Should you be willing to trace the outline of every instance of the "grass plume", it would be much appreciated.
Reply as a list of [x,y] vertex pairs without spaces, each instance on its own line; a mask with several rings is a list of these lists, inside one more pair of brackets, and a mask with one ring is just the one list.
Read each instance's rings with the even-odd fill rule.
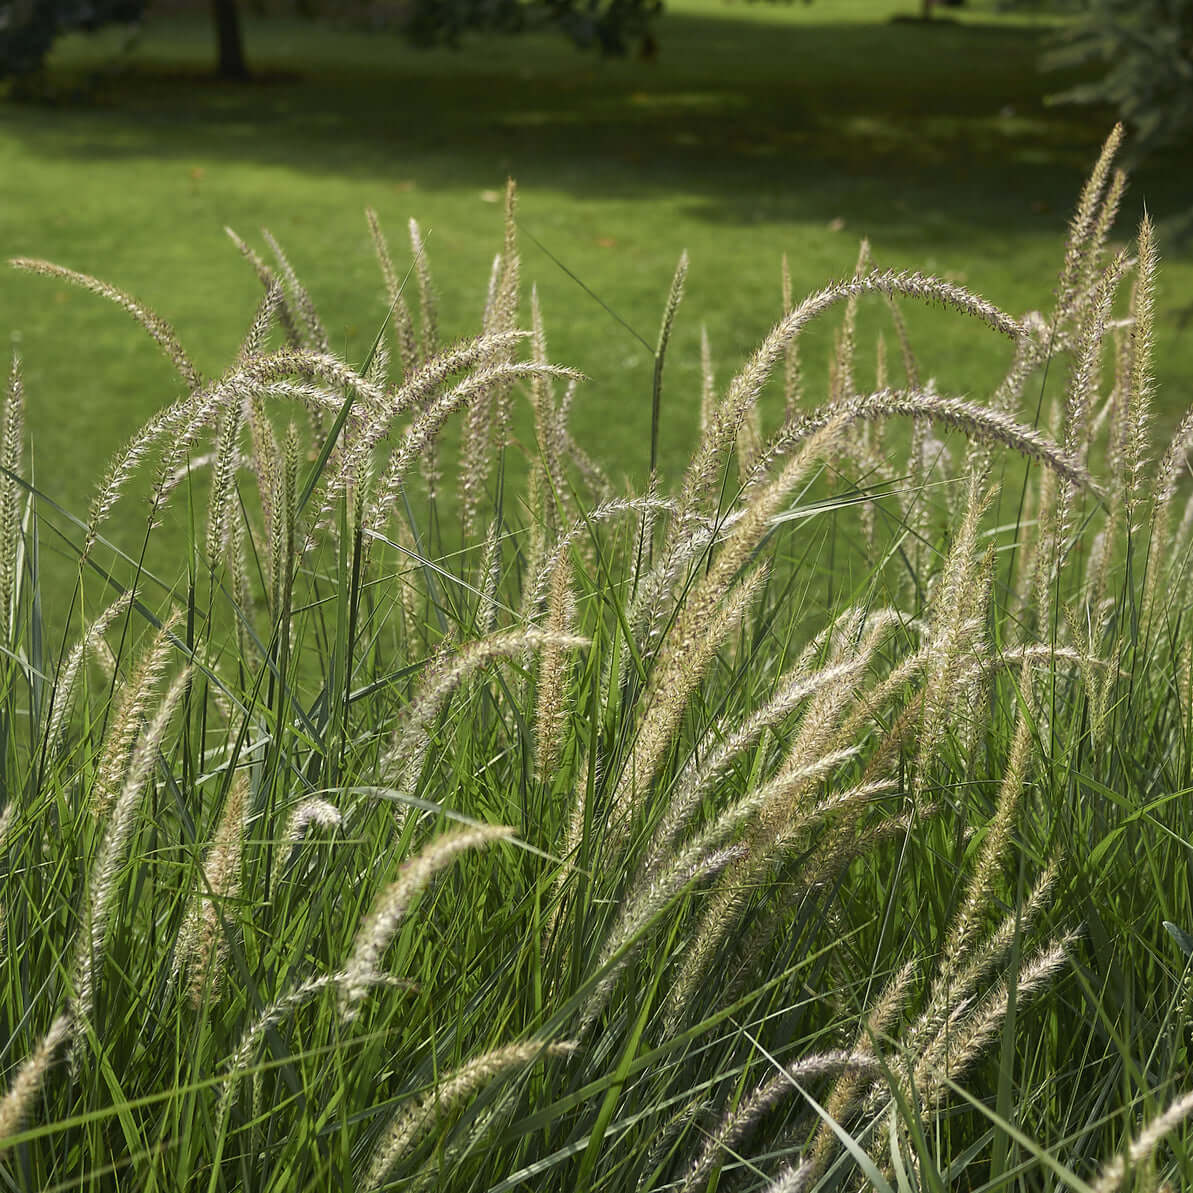
[[[572,432],[580,376],[548,355],[549,307],[519,253],[513,184],[499,254],[478,296],[479,330],[451,343],[446,279],[440,308],[417,226],[409,264],[396,264],[375,212],[366,216],[383,292],[369,351],[349,362],[328,346],[340,314],[320,309],[273,238],[269,262],[238,241],[262,288],[226,370],[200,380],[166,326],[121,292],[48,266],[34,270],[106,293],[142,322],[183,373],[185,387],[115,457],[87,518],[73,518],[26,486],[22,390],[40,374],[14,370],[0,424],[0,790],[0,1174],[15,1189],[131,1182],[145,1188],[606,1190],[945,1188],[1180,1186],[1192,1158],[1182,1133],[1193,901],[1178,876],[1188,867],[1193,681],[1193,505],[1186,469],[1193,415],[1153,457],[1158,249],[1150,218],[1129,253],[1112,249],[1114,217],[1128,202],[1114,135],[1078,203],[1051,314],[1012,315],[957,283],[878,267],[865,243],[850,276],[799,300],[784,261],[781,320],[718,391],[707,336],[681,385],[680,263],[663,314],[652,383],[635,397],[655,406],[653,472],[638,489]],[[1008,341],[1006,372],[956,395],[936,388],[933,338],[904,324],[907,302],[942,305],[974,336]],[[669,464],[674,414],[702,427],[683,474]],[[46,557],[72,551],[73,589],[48,592]],[[119,545],[144,514],[135,554]]]

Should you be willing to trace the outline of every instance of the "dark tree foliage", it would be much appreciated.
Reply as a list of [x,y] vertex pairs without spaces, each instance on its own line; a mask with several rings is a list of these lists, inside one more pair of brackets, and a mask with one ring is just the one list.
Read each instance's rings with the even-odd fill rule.
[[[474,31],[513,33],[533,28],[554,27],[581,47],[592,46],[607,54],[622,54],[635,45],[648,55],[655,46],[649,30],[662,7],[661,0],[411,0],[402,8],[400,27],[417,45],[457,44],[464,33]],[[0,0],[0,77],[33,73],[40,68],[56,36],[69,31],[97,29],[107,24],[139,22],[148,4],[145,0]],[[241,0],[210,0],[217,55],[217,74],[234,80],[248,77],[240,20]],[[338,4],[333,0],[293,0],[298,15],[333,17],[343,14],[360,16],[361,2]]]
[[74,30],[92,31],[112,23],[130,24],[139,20],[145,7],[143,0],[0,0],[0,77],[32,73],[40,67],[55,38],[62,33]]
[[1058,101],[1108,103],[1116,108],[1130,134],[1131,157],[1137,160],[1158,149],[1185,144],[1193,133],[1193,0],[1091,0],[1084,14],[1063,33],[1057,47],[1045,59],[1046,66],[1065,67],[1094,62],[1106,64],[1096,81],[1078,86],[1053,99]]
[[635,45],[648,45],[652,23],[662,9],[661,0],[547,0],[543,3],[528,4],[521,0],[411,0],[404,24],[407,33],[418,44],[456,44],[464,33],[471,31],[519,32],[529,28],[555,27],[581,47],[595,47],[605,54],[622,54]]

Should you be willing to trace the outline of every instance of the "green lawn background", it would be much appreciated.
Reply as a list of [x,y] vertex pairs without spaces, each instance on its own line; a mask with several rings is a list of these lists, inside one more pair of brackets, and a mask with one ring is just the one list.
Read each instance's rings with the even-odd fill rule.
[[[693,262],[665,385],[662,463],[673,476],[693,440],[699,391],[698,335],[706,322],[722,381],[779,314],[779,255],[788,252],[797,296],[851,271],[861,235],[870,236],[878,264],[921,268],[963,281],[1014,313],[1048,304],[1071,204],[1112,118],[1105,112],[1047,107],[1043,98],[1068,80],[1038,73],[1037,56],[1053,22],[979,10],[928,25],[889,19],[907,11],[882,0],[827,0],[789,6],[677,0],[660,25],[658,61],[604,61],[550,36],[470,40],[462,50],[415,51],[393,36],[274,21],[247,25],[249,56],[261,78],[247,87],[212,81],[210,33],[203,21],[152,19],[131,54],[119,56],[117,34],[61,42],[52,65],[57,102],[0,107],[0,248],[92,272],[134,293],[171,321],[203,371],[226,365],[259,297],[257,281],[221,230],[228,224],[259,247],[262,224],[281,240],[324,314],[336,349],[360,359],[386,309],[362,212],[377,207],[400,261],[406,261],[405,222],[413,215],[424,227],[447,335],[475,331],[490,261],[501,242],[500,191],[508,174],[520,181],[522,226],[651,344],[676,257],[686,247]],[[0,322],[23,352],[37,482],[81,514],[106,459],[150,412],[177,396],[171,372],[152,344],[102,300],[39,277],[0,273]],[[648,456],[651,353],[526,237],[523,278],[539,286],[553,356],[591,375],[573,416],[579,438],[615,472],[642,481]],[[1010,349],[945,312],[908,311],[925,370],[945,390],[983,398]],[[1193,270],[1178,258],[1164,264],[1158,359],[1168,420],[1188,402],[1193,355],[1182,321]],[[1119,234],[1125,238],[1145,205],[1163,219],[1186,203],[1190,174],[1173,160],[1155,163],[1133,180]],[[808,372],[820,382],[828,340],[824,330],[807,341]],[[883,318],[876,306],[863,326],[863,355]]]

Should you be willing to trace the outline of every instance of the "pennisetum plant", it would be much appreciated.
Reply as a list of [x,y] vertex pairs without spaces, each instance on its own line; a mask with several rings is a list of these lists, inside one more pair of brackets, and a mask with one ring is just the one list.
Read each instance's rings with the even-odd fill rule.
[[[685,254],[671,282],[655,357],[651,475],[618,490],[570,430],[585,380],[550,357],[549,318],[519,256],[514,185],[475,335],[450,342],[418,222],[402,261],[368,212],[383,292],[375,341],[359,361],[335,355],[317,306],[276,239],[234,240],[261,285],[261,302],[229,368],[204,378],[166,322],[118,288],[41,260],[12,264],[116,302],[172,361],[181,386],[110,464],[87,517],[65,520],[24,477],[22,372],[13,362],[0,421],[0,1176],[11,1188],[298,1189],[784,1190],[1184,1187],[1192,1160],[1178,1133],[1190,1110],[1182,1042],[1190,1007],[1193,738],[1193,508],[1184,479],[1193,415],[1154,450],[1157,234],[1146,216],[1130,245],[1111,243],[1126,193],[1115,130],[1078,200],[1050,312],[1013,315],[959,284],[876,264],[878,247],[863,244],[848,276],[800,300],[784,256],[780,321],[721,389],[702,333],[691,461],[670,487],[659,458],[664,365],[684,323]],[[901,310],[918,302],[944,307],[964,334],[1005,340],[1006,374],[948,395],[926,378]],[[67,615],[47,625],[39,544],[49,528],[79,559]],[[804,329],[840,315],[823,384]],[[148,509],[137,553],[108,540]],[[887,323],[867,360],[867,307]],[[443,461],[453,422],[460,430],[458,465]]]

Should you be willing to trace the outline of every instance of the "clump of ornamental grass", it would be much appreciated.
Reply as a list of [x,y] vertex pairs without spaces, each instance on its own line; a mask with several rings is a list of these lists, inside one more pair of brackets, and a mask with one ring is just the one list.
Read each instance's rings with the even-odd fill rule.
[[[1193,501],[1186,478],[1193,414],[1157,449],[1151,420],[1158,250],[1148,218],[1125,246],[1111,239],[1129,198],[1114,132],[1079,198],[1049,312],[1009,313],[964,286],[882,264],[880,245],[862,244],[847,276],[799,300],[784,256],[776,327],[735,370],[702,333],[698,391],[686,397],[667,367],[691,263],[683,255],[665,297],[650,392],[652,435],[644,488],[617,487],[569,428],[586,381],[551,356],[551,319],[519,256],[514,186],[474,335],[451,341],[418,222],[401,257],[383,232],[398,213],[366,213],[381,279],[375,340],[358,361],[337,356],[316,303],[275,238],[233,239],[261,286],[261,304],[224,372],[200,377],[178,333],[131,295],[67,268],[27,259],[13,264],[118,303],[174,363],[179,387],[111,463],[86,518],[66,519],[27,483],[22,372],[13,361],[0,422],[0,1170],[11,1186],[248,1189],[839,1190],[1181,1187],[1189,1181],[1185,1036],[1193,1005],[1193,900],[1186,886],[1193,780]],[[922,303],[1007,346],[1005,375],[955,395],[938,390],[902,310]],[[63,624],[45,622],[40,559],[50,534],[80,565]],[[700,434],[673,492],[656,466],[669,412],[683,408]],[[802,341],[810,323],[839,320],[824,370]],[[139,552],[126,555],[106,532],[145,519]],[[445,461],[445,430],[456,424],[461,455]]]

